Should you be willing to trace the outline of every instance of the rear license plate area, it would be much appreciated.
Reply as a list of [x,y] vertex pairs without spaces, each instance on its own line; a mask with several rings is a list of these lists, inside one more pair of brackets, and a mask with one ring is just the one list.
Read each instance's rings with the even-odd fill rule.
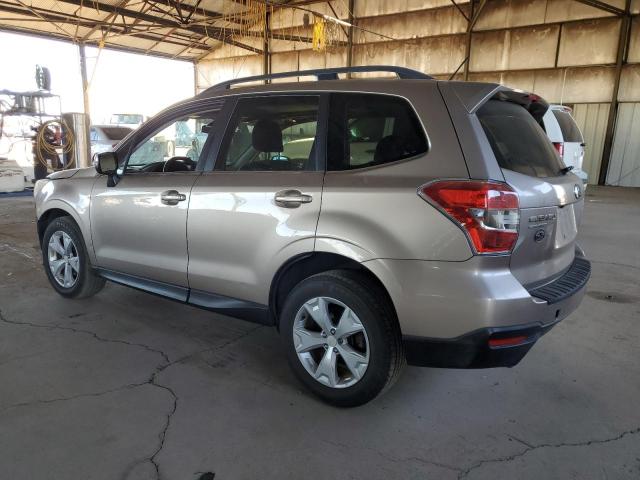
[[574,209],[572,204],[558,209],[557,223],[555,239],[555,248],[561,248],[574,241],[577,234],[577,227]]

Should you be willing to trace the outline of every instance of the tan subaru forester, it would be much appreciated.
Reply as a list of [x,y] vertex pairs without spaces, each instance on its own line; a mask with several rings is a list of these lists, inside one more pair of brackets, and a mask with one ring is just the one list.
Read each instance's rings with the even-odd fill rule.
[[[494,84],[438,81],[413,70],[385,66],[344,68],[274,74],[225,82],[164,110],[118,144],[113,152],[100,153],[95,168],[60,171],[36,183],[37,222],[46,273],[55,291],[68,298],[89,297],[102,289],[106,279],[234,317],[278,327],[289,362],[300,380],[319,397],[337,406],[356,406],[374,398],[394,382],[405,363],[433,367],[472,368],[516,365],[543,334],[579,306],[591,267],[575,240],[584,204],[582,183],[562,162],[540,124],[549,105],[539,96]],[[397,78],[341,79],[342,74],[376,71],[393,72]],[[317,81],[256,85],[256,80],[315,76]]]

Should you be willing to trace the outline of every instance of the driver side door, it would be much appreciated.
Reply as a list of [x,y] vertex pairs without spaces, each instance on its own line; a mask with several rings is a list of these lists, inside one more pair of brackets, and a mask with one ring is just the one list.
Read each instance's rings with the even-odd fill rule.
[[198,105],[165,112],[140,129],[135,137],[117,150],[121,176],[116,186],[107,186],[107,176],[99,178],[93,188],[90,213],[92,235],[97,265],[107,278],[182,300],[186,300],[188,291],[187,269],[188,259],[186,231],[188,210],[192,187],[201,173],[200,159],[204,158],[213,138],[214,120],[222,108],[222,103],[209,100]]

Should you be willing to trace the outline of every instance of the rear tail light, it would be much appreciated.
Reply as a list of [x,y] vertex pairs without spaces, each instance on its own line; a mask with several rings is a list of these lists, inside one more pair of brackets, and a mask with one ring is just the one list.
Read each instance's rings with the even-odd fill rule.
[[518,195],[507,184],[485,181],[448,180],[429,183],[421,187],[418,192],[421,197],[438,207],[465,232],[477,254],[501,254],[511,252],[517,241],[520,215]]
[[561,159],[563,159],[564,153],[564,143],[562,142],[554,142],[553,144]]

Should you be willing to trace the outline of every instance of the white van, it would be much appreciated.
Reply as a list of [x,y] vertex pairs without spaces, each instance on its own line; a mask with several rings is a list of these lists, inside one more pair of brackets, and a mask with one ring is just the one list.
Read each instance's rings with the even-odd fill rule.
[[572,173],[576,174],[582,181],[586,185],[588,178],[587,173],[582,170],[583,163],[585,143],[581,132],[571,114],[571,108],[561,105],[551,105],[542,119],[544,128],[547,134],[566,166],[573,166]]

